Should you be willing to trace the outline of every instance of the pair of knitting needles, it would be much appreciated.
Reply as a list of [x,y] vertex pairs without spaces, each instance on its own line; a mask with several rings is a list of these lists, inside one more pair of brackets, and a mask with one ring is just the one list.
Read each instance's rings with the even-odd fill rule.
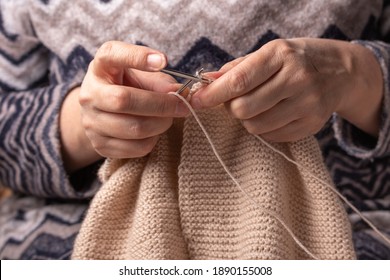
[[174,76],[182,78],[187,79],[186,81],[179,89],[176,93],[181,94],[186,88],[191,86],[193,83],[198,82],[209,84],[213,82],[213,79],[208,78],[204,77],[203,73],[204,69],[202,68],[198,70],[197,70],[195,74],[190,74],[170,69],[162,69],[161,72]]

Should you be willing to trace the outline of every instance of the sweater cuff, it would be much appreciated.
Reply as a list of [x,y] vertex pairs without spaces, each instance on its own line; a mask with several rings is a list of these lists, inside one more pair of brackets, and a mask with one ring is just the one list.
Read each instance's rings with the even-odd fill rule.
[[92,197],[97,191],[101,184],[97,176],[97,172],[102,162],[95,163],[76,172],[69,176],[65,169],[64,162],[62,157],[59,122],[59,116],[62,104],[68,93],[69,93],[76,87],[80,86],[83,78],[79,76],[73,80],[65,84],[61,85],[61,97],[57,105],[55,112],[53,112],[54,117],[50,132],[50,136],[48,135],[47,139],[51,139],[52,143],[52,147],[54,147],[53,154],[57,160],[58,164],[58,174],[59,182],[57,182],[60,188],[54,188],[55,193],[54,196],[71,199],[83,199]]
[[351,42],[365,47],[371,51],[377,59],[380,65],[382,72],[384,84],[383,87],[383,97],[381,111],[380,129],[378,137],[377,139],[365,133],[353,125],[336,114],[333,115],[333,127],[337,141],[341,148],[343,149],[352,156],[363,159],[372,159],[376,157],[382,157],[390,153],[390,127],[389,110],[390,106],[389,89],[389,70],[388,72],[389,62],[390,46],[382,42],[364,41],[357,40]]

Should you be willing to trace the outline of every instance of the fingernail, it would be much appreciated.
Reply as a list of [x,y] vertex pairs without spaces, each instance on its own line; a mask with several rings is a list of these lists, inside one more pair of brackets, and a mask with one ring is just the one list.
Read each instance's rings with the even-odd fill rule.
[[174,113],[178,114],[176,115],[182,117],[186,116],[190,113],[188,107],[182,102],[178,102],[177,106],[176,107],[176,112]]
[[147,58],[147,63],[150,69],[151,68],[153,70],[158,70],[162,69],[165,65],[165,58],[163,55],[159,54],[149,54]]

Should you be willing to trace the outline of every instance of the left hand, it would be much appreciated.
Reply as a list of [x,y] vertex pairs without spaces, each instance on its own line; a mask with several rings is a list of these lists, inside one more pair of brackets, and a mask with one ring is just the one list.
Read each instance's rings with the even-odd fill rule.
[[371,52],[364,47],[356,44],[336,40],[303,38],[286,40],[282,39],[272,41],[250,55],[238,59],[227,64],[220,69],[222,76],[208,86],[195,93],[191,100],[195,109],[212,107],[224,102],[231,115],[241,120],[244,127],[251,133],[261,135],[265,140],[280,142],[295,141],[314,134],[320,130],[334,111],[361,129],[375,136],[379,129],[380,106],[383,93],[383,80],[379,64]]

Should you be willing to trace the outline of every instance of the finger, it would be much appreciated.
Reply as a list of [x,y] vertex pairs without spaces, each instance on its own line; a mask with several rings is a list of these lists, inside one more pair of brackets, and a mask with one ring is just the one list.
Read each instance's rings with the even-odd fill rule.
[[237,65],[206,87],[194,94],[192,98],[192,104],[194,108],[198,109],[202,108],[213,107],[220,104],[242,95],[250,91],[256,87],[262,84],[282,68],[282,59],[278,56],[273,56],[274,52],[268,48],[263,51],[261,49],[257,52],[247,57]]
[[96,134],[90,137],[92,145],[98,153],[104,157],[113,158],[136,158],[145,156],[151,152],[156,144],[159,138],[158,136],[137,140],[126,140],[108,137],[101,136]]
[[172,118],[151,117],[142,117],[123,114],[116,114],[99,112],[94,120],[90,122],[90,125],[84,124],[86,126],[96,131],[94,132],[103,136],[127,140],[134,139],[143,139],[159,135],[169,129],[172,124],[173,120]]
[[222,76],[225,73],[218,71],[214,71],[210,72],[206,72],[202,73],[202,77],[207,78],[213,80],[215,80]]
[[187,116],[189,112],[187,107],[176,96],[168,94],[155,92],[136,88],[116,85],[106,85],[97,90],[96,91],[95,106],[98,110],[114,113],[120,113],[143,116],[168,117],[180,117]]
[[108,69],[116,68],[120,69],[131,68],[147,71],[157,71],[165,67],[167,63],[166,56],[162,53],[147,47],[129,44],[118,41],[110,41],[103,44],[98,50],[93,61],[97,75],[98,74]]
[[270,79],[260,86],[256,88],[250,92],[246,94],[233,99],[225,104],[228,110],[233,117],[243,120],[252,118],[270,109],[278,104],[284,100],[291,98],[298,89],[297,89],[292,85],[288,84],[288,80],[284,76],[282,73],[281,74]]
[[243,61],[247,56],[243,56],[245,57],[240,57],[233,60],[227,63],[220,68],[219,72],[224,73],[228,72],[230,70],[237,65]]
[[124,85],[131,86],[151,91],[162,92],[162,93],[173,92],[177,90],[181,85],[171,76],[161,72],[147,72],[134,69],[126,69],[125,74]]
[[270,132],[285,126],[290,123],[294,121],[303,117],[301,110],[297,110],[297,104],[299,104],[299,100],[295,99],[287,99],[282,101],[275,106],[268,110],[258,115],[251,118],[242,120],[242,124],[248,131],[253,134],[262,134]]
[[300,140],[310,135],[314,135],[317,131],[309,128],[307,119],[300,119],[287,124],[287,125],[273,131],[259,135],[263,138],[268,141],[275,142],[292,142]]

